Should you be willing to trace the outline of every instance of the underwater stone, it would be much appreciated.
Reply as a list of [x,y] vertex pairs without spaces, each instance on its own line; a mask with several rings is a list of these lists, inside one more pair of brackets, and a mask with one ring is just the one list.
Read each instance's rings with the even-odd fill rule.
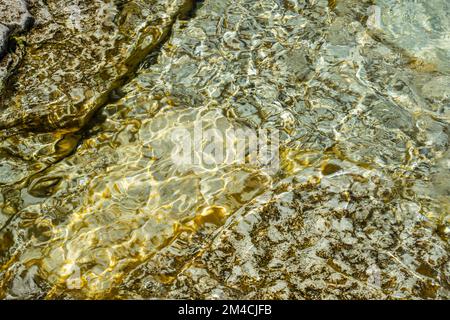
[[[3,242],[0,263],[9,263],[0,273],[0,298],[230,298],[238,299],[367,298],[448,298],[449,260],[448,173],[448,121],[438,112],[447,97],[444,91],[436,94],[424,85],[434,77],[441,84],[446,78],[415,67],[388,42],[377,39],[362,23],[372,1],[339,1],[332,7],[329,1],[207,0],[187,19],[176,20],[170,37],[157,54],[151,54],[114,99],[99,110],[90,126],[78,138],[76,132],[41,133],[37,146],[37,132],[24,140],[11,137],[3,142],[6,156],[20,155],[21,161],[8,158],[7,174],[14,163],[20,170],[24,160],[34,164],[20,183],[14,184],[8,174],[1,177],[10,185],[2,186],[2,221],[10,221],[0,232]],[[175,128],[191,129],[198,122],[221,131],[234,128],[277,128],[280,132],[280,169],[275,173],[268,173],[258,166],[230,164],[209,168],[193,164],[178,167],[169,159],[173,143],[169,137]],[[73,86],[72,97],[81,99],[83,91]],[[58,148],[62,158],[51,157]],[[426,156],[419,151],[427,146]]]
[[28,11],[27,6],[27,2],[19,0],[2,0],[0,3],[0,59],[4,53],[6,49],[9,37],[18,33],[25,31],[30,28],[33,22],[33,18]]
[[145,1],[136,0],[117,5],[114,1],[99,0],[86,2],[53,0],[44,2],[36,0],[30,6],[30,10],[36,19],[36,25],[26,36],[26,53],[20,67],[15,70],[15,76],[9,79],[12,90],[6,90],[0,102],[0,107],[3,111],[0,116],[0,128],[14,127],[29,130],[59,128],[70,126],[75,127],[83,126],[97,108],[108,100],[110,92],[124,83],[127,76],[131,76],[142,59],[165,38],[175,18],[190,8],[191,0],[178,0],[174,2],[162,0]]
[[9,35],[9,29],[5,26],[1,24],[0,25],[0,55],[2,55],[6,49],[8,37]]

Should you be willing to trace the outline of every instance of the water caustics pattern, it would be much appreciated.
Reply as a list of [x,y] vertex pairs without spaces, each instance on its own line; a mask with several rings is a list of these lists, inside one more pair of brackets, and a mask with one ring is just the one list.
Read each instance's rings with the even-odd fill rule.
[[[391,0],[128,0],[28,0],[0,0],[0,299],[140,299],[167,298],[212,299],[450,299],[450,265],[449,261],[450,203],[450,3],[446,0],[395,1]],[[199,162],[180,166],[173,163],[173,131],[182,128],[192,133],[196,125],[226,133],[230,130],[279,130],[279,168],[274,172],[257,163],[224,162],[210,167]],[[201,157],[201,149],[193,149],[193,158]]]

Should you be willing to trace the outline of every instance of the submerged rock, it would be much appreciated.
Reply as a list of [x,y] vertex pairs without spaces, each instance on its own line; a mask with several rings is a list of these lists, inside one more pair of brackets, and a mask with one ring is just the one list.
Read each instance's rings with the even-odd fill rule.
[[0,54],[3,55],[7,47],[7,42],[9,34],[9,31],[8,27],[5,26],[0,24]]
[[97,108],[108,100],[111,92],[119,87],[135,70],[140,61],[165,38],[176,16],[185,13],[189,8],[191,1],[187,0],[167,1],[162,0],[148,1],[115,1],[101,0],[82,2],[77,0],[67,1],[47,1],[33,0],[30,4],[30,10],[36,20],[36,25],[26,37],[26,52],[21,64],[15,71],[15,75],[9,79],[9,90],[5,91],[0,102],[0,128],[22,127],[28,130],[48,130],[52,128],[81,127]]
[[[18,0],[2,0],[0,3],[0,93],[3,97],[4,92],[3,91],[5,82],[11,72],[18,64],[22,55],[19,49],[12,49],[10,54],[7,54],[8,45],[11,37],[24,32],[30,28],[34,20],[28,10],[26,1]],[[15,42],[14,46],[18,46]]]
[[0,56],[3,56],[4,52],[6,49],[9,36],[22,32],[30,28],[33,22],[33,19],[31,15],[28,11],[27,5],[27,1],[19,0],[2,0],[0,3]]
[[448,40],[450,33],[450,21],[447,16],[450,11],[450,3],[446,0],[404,2],[400,2],[389,0],[377,0],[373,2],[378,6],[380,27],[384,36],[390,42],[403,49],[410,55],[417,59],[422,68],[432,68],[446,73],[450,73],[450,44]]
[[[50,65],[39,77],[26,76],[23,70],[36,70],[40,60],[24,64],[7,101],[19,101],[1,118],[13,129],[29,123],[68,126],[57,131],[29,133],[24,141],[12,135],[3,141],[4,161],[1,168],[2,206],[0,298],[233,298],[237,299],[400,298],[449,298],[449,243],[448,186],[444,178],[448,168],[448,120],[441,110],[447,96],[428,87],[425,80],[436,76],[436,83],[445,83],[446,73],[414,68],[409,56],[401,55],[392,44],[381,40],[363,24],[373,1],[219,1],[209,0],[199,3],[189,20],[177,19],[158,55],[150,55],[115,98],[100,109],[83,133],[73,129],[85,121],[102,94],[115,86],[110,77],[100,77],[103,64],[86,59],[92,78],[79,78],[85,71],[81,65],[73,65],[73,77],[51,77],[67,66]],[[209,141],[194,142],[197,125],[222,137],[237,129],[279,131],[279,165],[268,169],[263,161],[206,163],[204,156]],[[168,6],[132,6],[117,12],[117,17],[133,17],[131,25],[147,26],[143,12],[160,8],[158,16],[169,29],[177,14]],[[118,78],[123,51],[101,59]],[[188,161],[179,163],[172,157],[179,141],[189,144]],[[42,90],[48,85],[55,89],[54,105],[36,103],[46,97]],[[124,42],[105,42],[114,48],[129,45],[132,53],[137,44],[123,34]],[[70,39],[56,37],[57,52],[67,52]],[[53,39],[41,53],[48,63],[54,55]],[[86,96],[84,86],[92,82],[99,95]],[[65,26],[84,40],[74,19]],[[47,43],[48,34],[35,32],[33,41]],[[144,27],[135,33],[153,39],[154,34]],[[71,92],[80,85],[74,96],[60,94],[67,85]],[[25,106],[23,113],[24,119],[11,113]],[[83,49],[72,57],[84,60]],[[27,82],[32,83],[30,94],[23,88]]]

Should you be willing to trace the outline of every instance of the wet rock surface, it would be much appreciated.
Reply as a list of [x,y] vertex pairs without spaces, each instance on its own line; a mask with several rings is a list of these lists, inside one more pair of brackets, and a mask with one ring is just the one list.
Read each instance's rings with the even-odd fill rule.
[[[18,63],[21,56],[20,50],[14,54],[15,49],[13,48],[15,45],[14,41],[10,41],[10,38],[27,31],[33,24],[34,20],[28,10],[26,1],[16,0],[2,0],[0,3],[0,79],[0,93],[3,93],[4,82],[5,82],[10,73]],[[7,54],[8,47],[11,47],[11,54]]]
[[[23,46],[24,58],[2,95],[2,130],[0,179],[1,197],[0,298],[213,298],[258,299],[401,298],[448,299],[450,294],[449,234],[449,117],[448,70],[445,65],[446,46],[429,44],[431,56],[408,46],[412,30],[394,33],[403,15],[395,15],[396,4],[387,0],[379,3],[382,25],[370,25],[373,1],[230,1],[208,0],[198,2],[188,15],[192,3],[156,1],[71,3],[62,12],[58,1],[33,2],[29,9],[37,21]],[[193,132],[198,125],[224,133],[238,129],[279,131],[279,169],[273,171],[258,163],[250,165],[232,161],[207,166],[200,162],[178,165],[173,160],[173,131]],[[439,41],[450,31],[442,19],[435,19],[432,29]],[[440,16],[420,1],[410,10],[428,18]],[[201,158],[201,151],[195,148],[191,156]],[[400,39],[395,46],[390,38],[394,34]]]
[[24,60],[16,71],[16,76],[9,80],[13,90],[6,92],[1,102],[2,113],[0,119],[1,128],[24,125],[28,128],[37,127],[58,128],[72,126],[81,126],[97,107],[105,102],[112,91],[117,88],[147,54],[164,39],[176,15],[186,8],[188,1],[131,1],[127,2],[101,1],[84,2],[80,1],[49,1],[45,3],[37,0],[30,4],[30,9],[36,20],[36,25],[26,39],[27,43]]
[[[84,128],[94,112],[109,100],[117,99],[117,91],[121,85],[127,82],[142,60],[165,39],[176,17],[187,13],[192,5],[191,1],[93,1],[89,2],[77,1],[50,1],[44,2],[38,0],[29,2],[29,9],[35,20],[34,29],[17,39],[17,48],[2,61],[5,66],[4,87],[0,104],[0,151],[5,158],[3,172],[0,176],[0,183],[6,185],[22,182],[28,176],[41,171],[73,151],[79,138],[78,132]],[[14,73],[8,72],[14,69]]]
[[10,36],[22,32],[31,27],[33,19],[28,10],[26,1],[18,0],[2,0],[0,3],[0,31],[1,29],[0,38],[0,54],[3,54],[6,48],[9,35]]

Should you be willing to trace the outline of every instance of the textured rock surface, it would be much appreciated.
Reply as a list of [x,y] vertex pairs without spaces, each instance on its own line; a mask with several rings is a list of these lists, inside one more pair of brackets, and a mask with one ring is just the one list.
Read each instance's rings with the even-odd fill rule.
[[0,52],[2,55],[5,51],[7,47],[7,42],[9,34],[9,31],[8,27],[4,26],[5,25],[0,24]]
[[[35,19],[34,28],[27,34],[17,39],[17,49],[1,61],[0,69],[4,70],[2,86],[6,86],[3,91],[0,101],[0,153],[4,158],[3,171],[0,175],[0,184],[11,185],[20,182],[32,175],[43,170],[71,152],[76,145],[79,137],[76,133],[82,127],[96,109],[110,99],[117,99],[117,89],[129,78],[146,55],[163,41],[176,17],[185,14],[192,5],[191,1],[184,0],[170,1],[58,1],[46,1],[34,0],[28,5]],[[9,74],[13,68],[15,74]]]
[[[18,63],[21,56],[20,50],[14,50],[7,56],[8,41],[11,37],[24,32],[30,28],[33,23],[33,18],[28,10],[26,1],[16,0],[2,0],[0,3],[0,94],[3,94],[4,83],[11,72]],[[15,54],[14,51],[18,51]]]
[[36,25],[26,39],[27,43],[26,55],[10,85],[14,90],[6,91],[0,105],[3,110],[0,116],[0,127],[5,128],[23,125],[29,127],[62,127],[82,125],[97,107],[106,101],[113,90],[117,88],[143,58],[164,39],[176,15],[182,10],[186,10],[188,1],[139,1],[116,2],[112,1],[50,1],[44,2],[37,0],[30,3],[30,9],[36,19]]
[[[170,37],[157,54],[150,55],[130,82],[121,88],[119,95],[99,111],[85,131],[72,129],[28,134],[29,140],[12,136],[3,141],[2,198],[0,296],[4,298],[296,298],[450,298],[449,229],[449,165],[448,70],[389,42],[389,32],[365,26],[371,1],[335,1],[209,0],[202,2],[189,20],[177,19]],[[225,163],[211,168],[196,164],[179,167],[171,160],[173,130],[179,128],[191,129],[197,124],[224,132],[235,128],[280,130],[280,168],[275,174],[260,166]],[[84,119],[89,103],[72,113],[70,108],[48,117],[48,104],[35,104],[40,111],[25,114],[32,123],[54,123],[68,119]],[[5,101],[26,101],[31,98],[18,86]],[[2,119],[13,129],[17,119],[7,111]],[[76,77],[56,82],[62,86],[80,84]],[[18,83],[34,80],[19,69]],[[383,14],[386,27],[396,23]],[[10,169],[22,162],[23,171]],[[434,14],[419,7],[422,15]]]

